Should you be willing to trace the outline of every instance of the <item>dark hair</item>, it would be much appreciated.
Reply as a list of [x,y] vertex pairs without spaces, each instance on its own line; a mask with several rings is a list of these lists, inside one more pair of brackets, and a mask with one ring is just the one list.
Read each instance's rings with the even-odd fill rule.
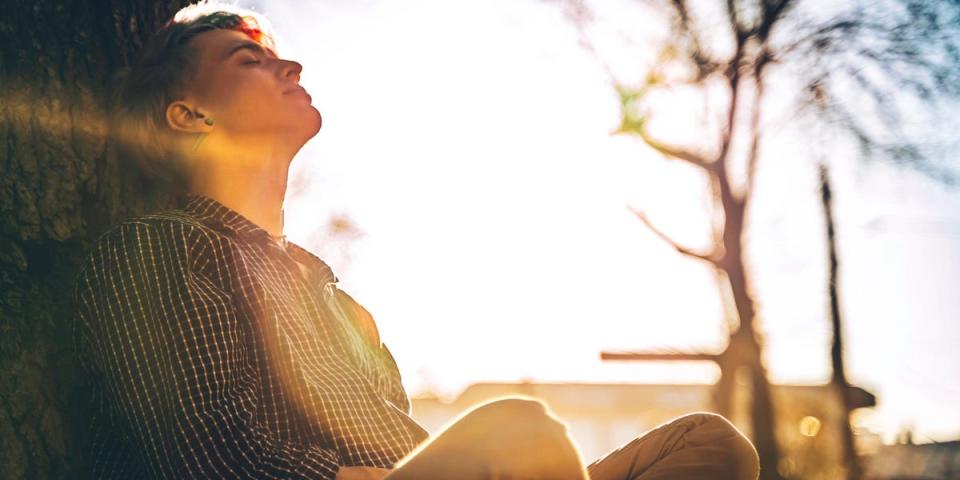
[[216,29],[228,29],[242,32],[268,49],[275,51],[274,40],[263,18],[254,13],[234,6],[208,2],[202,2],[182,8],[177,14],[149,39],[130,68],[119,73],[117,79],[119,84],[112,99],[110,111],[110,136],[121,159],[132,161],[140,175],[143,186],[155,192],[160,191],[180,195],[186,192],[186,170],[183,159],[174,147],[178,133],[168,127],[166,120],[166,107],[181,96],[196,73],[195,52],[189,42],[201,33]]

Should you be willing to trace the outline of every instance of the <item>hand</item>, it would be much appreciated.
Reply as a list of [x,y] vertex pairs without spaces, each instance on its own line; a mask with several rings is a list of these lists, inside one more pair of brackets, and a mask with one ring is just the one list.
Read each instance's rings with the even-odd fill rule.
[[359,467],[341,466],[336,475],[336,480],[383,480],[385,477],[393,470],[373,467]]

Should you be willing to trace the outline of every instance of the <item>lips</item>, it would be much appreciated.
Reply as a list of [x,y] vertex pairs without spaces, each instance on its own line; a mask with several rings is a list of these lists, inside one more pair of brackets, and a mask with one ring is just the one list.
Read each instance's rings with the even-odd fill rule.
[[302,86],[296,85],[295,87],[288,89],[283,92],[283,95],[289,95],[293,94],[307,96],[308,100],[312,100],[312,98]]

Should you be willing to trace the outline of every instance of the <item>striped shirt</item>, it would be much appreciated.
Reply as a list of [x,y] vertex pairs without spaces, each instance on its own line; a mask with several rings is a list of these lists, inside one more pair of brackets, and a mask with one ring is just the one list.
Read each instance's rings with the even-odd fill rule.
[[186,195],[178,208],[129,218],[105,232],[89,250],[77,274],[74,295],[77,307],[74,337],[83,369],[89,373],[90,426],[87,456],[93,478],[290,478],[333,479],[340,465],[389,467],[426,439],[428,433],[409,417],[410,404],[393,357],[380,340],[371,314],[337,286],[338,279],[324,262],[300,246],[274,237],[244,216],[209,197],[194,193]]

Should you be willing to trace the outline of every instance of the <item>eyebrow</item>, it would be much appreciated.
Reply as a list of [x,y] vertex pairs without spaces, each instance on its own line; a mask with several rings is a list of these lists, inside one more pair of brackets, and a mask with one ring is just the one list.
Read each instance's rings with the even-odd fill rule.
[[263,46],[255,42],[249,41],[244,41],[232,46],[223,57],[224,60],[228,59],[235,53],[242,50],[249,50],[255,53],[263,54],[268,56],[272,56],[276,58],[276,54],[269,50],[264,48]]

